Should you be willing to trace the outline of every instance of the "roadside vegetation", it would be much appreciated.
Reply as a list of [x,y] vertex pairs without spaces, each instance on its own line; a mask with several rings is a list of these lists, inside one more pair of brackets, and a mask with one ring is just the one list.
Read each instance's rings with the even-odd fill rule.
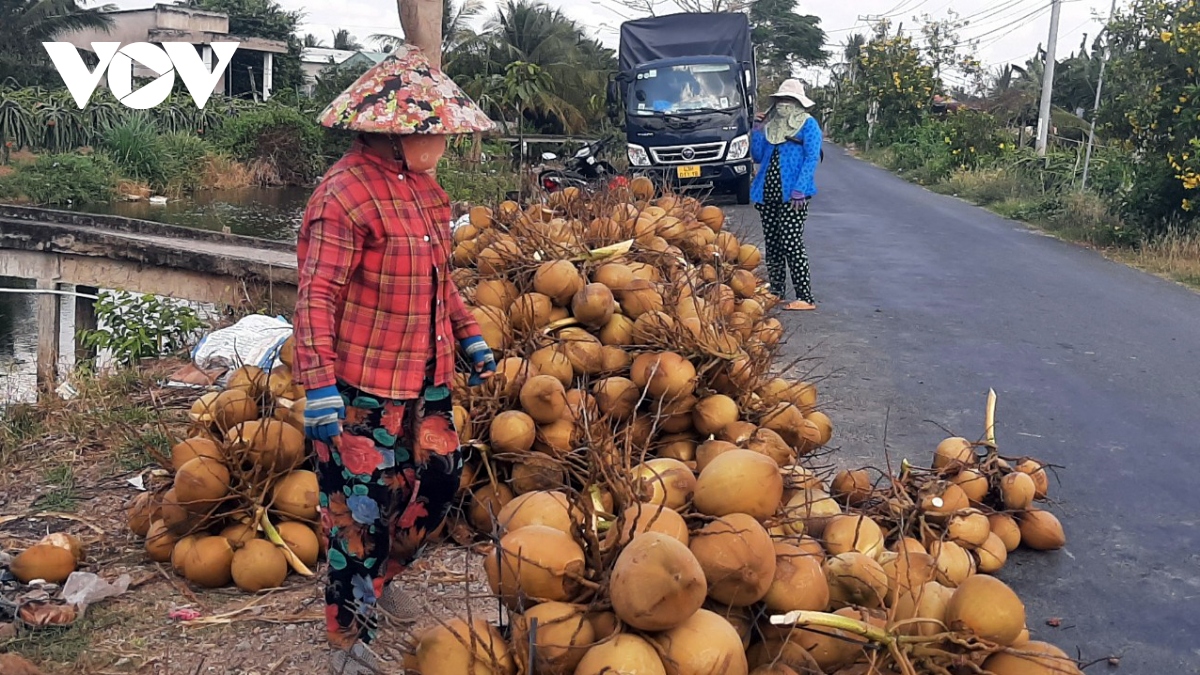
[[[873,36],[852,36],[842,47],[845,62],[831,85],[821,92],[828,130],[835,139],[852,146],[866,158],[930,189],[974,202],[1003,216],[1027,222],[1063,238],[1097,247],[1117,259],[1194,286],[1200,286],[1200,78],[1195,61],[1200,44],[1200,8],[1186,0],[1165,3],[1137,0],[1116,17],[1100,37],[1056,63],[1052,130],[1047,155],[1039,158],[1034,148],[1044,55],[988,74],[978,65],[970,41],[959,38],[965,25],[955,18],[925,20],[919,40],[883,24]],[[1096,82],[1105,49],[1111,49],[1099,109],[1093,112]],[[1097,126],[1089,163],[1087,142],[1093,115]],[[875,104],[874,124],[867,120]],[[1072,111],[1087,111],[1082,119]]]

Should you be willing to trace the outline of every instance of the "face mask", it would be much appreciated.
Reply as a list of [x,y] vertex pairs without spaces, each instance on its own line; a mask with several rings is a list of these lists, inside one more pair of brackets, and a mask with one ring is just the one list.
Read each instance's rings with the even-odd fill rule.
[[445,153],[447,145],[445,135],[440,135],[409,134],[401,137],[400,142],[406,166],[411,172],[426,173],[433,171],[442,157]]

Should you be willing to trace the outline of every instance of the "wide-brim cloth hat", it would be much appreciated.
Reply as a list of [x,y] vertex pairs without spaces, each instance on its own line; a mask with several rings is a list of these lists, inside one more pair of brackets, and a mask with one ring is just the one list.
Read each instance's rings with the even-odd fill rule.
[[806,108],[811,108],[815,106],[815,102],[806,96],[805,87],[800,81],[793,79],[788,79],[782,83],[778,91],[771,95],[771,99],[775,100],[784,98],[796,101]]
[[401,45],[383,60],[367,71],[328,105],[317,119],[325,127],[368,133],[403,135],[456,135],[490,131],[495,124],[458,86],[452,79],[431,64],[427,57],[414,45]]

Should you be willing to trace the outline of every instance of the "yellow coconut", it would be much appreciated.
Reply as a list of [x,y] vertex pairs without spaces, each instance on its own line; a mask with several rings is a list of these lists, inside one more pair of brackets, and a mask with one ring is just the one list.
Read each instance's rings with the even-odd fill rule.
[[1005,545],[998,535],[990,532],[983,544],[976,548],[975,553],[978,560],[978,571],[987,574],[993,574],[999,571],[1007,561],[1007,550]]
[[495,627],[480,619],[475,619],[471,623],[459,618],[453,618],[426,631],[419,638],[415,659],[417,670],[424,675],[515,675],[517,668],[516,663],[505,639]]
[[307,566],[314,566],[317,562],[320,551],[320,544],[318,536],[312,527],[303,523],[290,521],[280,523],[277,527],[280,536],[291,551]]
[[584,279],[572,262],[565,260],[556,260],[541,264],[534,275],[533,282],[534,290],[550,298],[556,305],[567,306],[571,304],[573,297],[584,288]]
[[613,318],[616,305],[616,301],[612,291],[609,287],[601,283],[591,283],[582,287],[573,297],[571,301],[572,315],[581,323],[592,328],[602,328]]
[[170,561],[174,547],[178,540],[177,536],[171,532],[163,521],[154,519],[151,523],[146,536],[145,545],[148,556],[153,562],[166,563]]
[[568,601],[578,585],[576,577],[584,572],[584,552],[571,536],[554,528],[538,525],[531,525],[506,533],[500,540],[501,552],[488,554],[484,560],[488,581],[491,588],[511,608],[518,607],[524,597],[536,601]]
[[938,522],[942,522],[954,514],[969,508],[970,502],[965,492],[958,486],[945,481],[939,481],[922,488],[920,495],[920,507],[926,516]]
[[830,600],[833,607],[857,606],[873,609],[881,608],[884,604],[889,590],[887,573],[875,559],[855,551],[832,556],[825,560],[823,568],[830,591]]
[[691,394],[696,385],[696,370],[692,363],[680,355],[673,352],[665,352],[657,355],[648,365],[646,388],[650,395],[663,400],[672,400]]
[[1079,668],[1078,664],[1061,649],[1049,643],[1036,641],[1027,641],[1016,646],[1011,651],[992,654],[982,665],[983,670],[994,675],[1080,675],[1084,672]]
[[203,588],[218,588],[228,585],[232,578],[232,566],[234,551],[227,538],[219,536],[205,536],[195,540],[184,554],[182,574],[192,583]]
[[1029,475],[1033,479],[1035,486],[1035,499],[1045,499],[1047,496],[1049,485],[1048,473],[1043,464],[1031,458],[1024,458],[1014,465],[1015,470]]
[[172,568],[176,573],[186,577],[186,564],[188,556],[195,544],[199,539],[201,535],[188,535],[178,540],[173,548],[170,561]]
[[945,632],[945,609],[955,590],[934,582],[930,581],[910,590],[899,593],[893,608],[895,622],[915,620],[899,629],[902,634],[909,635],[933,636]]
[[228,495],[230,488],[230,471],[220,460],[202,456],[191,460],[183,465],[176,473],[174,484],[175,495],[179,503],[193,513],[204,513],[209,511]]
[[751,516],[744,514],[730,514],[710,522],[692,535],[689,546],[702,567],[709,586],[708,593],[716,601],[733,606],[748,606],[762,599],[770,588],[776,571],[776,559],[772,541],[764,527]]
[[602,284],[614,292],[623,291],[631,285],[635,278],[632,269],[624,264],[616,263],[607,263],[596,269],[592,276],[592,282]]
[[522,295],[515,299],[510,308],[510,319],[514,328],[527,332],[536,330],[545,326],[549,323],[553,304],[550,298],[543,294],[534,292]]
[[640,630],[655,631],[666,630],[679,625],[698,610],[703,604],[708,587],[704,571],[694,554],[682,543],[672,536],[657,532],[645,532],[634,537],[619,555],[613,569],[609,586],[613,610],[623,622]]
[[176,494],[175,488],[171,488],[165,492],[159,502],[158,516],[172,533],[182,536],[193,530],[196,523],[196,516],[181,503]]
[[[694,462],[698,445],[694,435],[685,432],[666,435],[658,439],[658,443],[655,445],[654,452],[659,457],[675,459],[685,462]],[[688,423],[690,428],[690,415],[687,415]],[[663,431],[669,431],[665,427]]]
[[596,641],[595,631],[585,614],[578,606],[559,602],[546,602],[532,607],[523,614],[516,616],[513,625],[514,631],[513,644],[529,644],[531,628],[536,619],[536,633],[532,636],[535,653],[534,671],[548,675],[571,675],[586,652]]
[[569,387],[574,379],[574,371],[570,361],[558,346],[552,345],[537,350],[529,357],[529,362],[539,375],[551,376],[560,381],[564,387]]
[[976,573],[976,566],[975,561],[967,550],[952,541],[932,541],[929,545],[928,552],[935,560],[937,568],[937,582],[949,587],[957,587]]
[[581,521],[581,514],[572,510],[568,497],[565,493],[553,491],[534,491],[522,494],[503,506],[497,515],[497,520],[505,532],[511,532],[527,526],[536,525],[544,526],[559,530],[570,535]]
[[561,419],[566,407],[566,394],[565,389],[561,381],[551,375],[538,375],[528,379],[520,390],[520,401],[523,409],[534,421],[540,424],[548,424]]
[[869,473],[863,469],[839,471],[831,484],[831,495],[840,501],[853,506],[861,504],[871,497],[873,487]]
[[284,472],[292,470],[301,464],[306,457],[305,437],[303,433],[290,424],[273,419],[247,421],[234,427],[226,435],[232,447],[246,452],[246,457],[257,466],[272,471]]
[[831,496],[819,489],[811,488],[798,491],[787,503],[785,511],[789,519],[789,529],[795,534],[808,534],[815,537],[821,537],[830,519],[841,514],[841,508]]
[[838,515],[831,518],[827,523],[823,531],[823,539],[825,548],[832,556],[854,551],[866,554],[873,558],[884,550],[884,535],[878,524],[867,516]]
[[564,409],[564,416],[548,424],[540,425],[537,429],[533,449],[537,451],[563,458],[575,448],[578,440],[580,429],[573,420],[567,418]]
[[602,345],[599,339],[579,328],[567,328],[560,331],[559,336],[562,341],[562,348],[577,375],[597,375],[604,369],[604,362]]
[[229,541],[231,546],[235,549],[240,548],[248,541],[257,538],[258,534],[257,527],[251,523],[243,523],[239,522],[230,525],[223,529],[219,536],[223,537]]
[[[749,422],[740,420],[725,426],[716,436],[717,439],[725,441],[741,447],[748,446],[752,437],[759,428]],[[768,428],[763,430],[772,433]]]
[[686,546],[689,542],[689,534],[686,522],[678,512],[662,505],[638,503],[629,507],[620,516],[621,528],[611,527],[605,540],[623,546],[634,537],[645,532],[655,532],[671,536]]
[[471,523],[479,532],[491,533],[493,529],[492,523],[503,507],[514,499],[514,493],[507,485],[501,484],[494,487],[490,484],[485,484],[473,492],[468,514]]
[[271,507],[276,511],[291,519],[310,522],[315,522],[318,516],[319,498],[319,490],[318,479],[315,473],[305,470],[297,470],[286,475],[275,485]]
[[239,389],[245,391],[253,399],[260,399],[268,388],[268,376],[261,368],[254,366],[244,366],[231,373],[226,386],[227,390]]
[[39,579],[55,584],[63,584],[76,568],[77,562],[73,553],[65,548],[49,544],[38,544],[27,549],[13,558],[10,569],[13,575],[24,584]]
[[694,428],[700,433],[704,435],[714,434],[738,420],[739,409],[735,401],[728,396],[721,394],[702,398],[693,409],[692,420]]
[[536,438],[537,427],[534,420],[527,414],[523,412],[510,410],[501,413],[494,418],[490,426],[490,438],[493,451],[504,453],[517,453],[526,452],[531,449]]
[[522,387],[528,378],[541,374],[531,362],[519,357],[509,357],[500,360],[497,364],[497,370],[491,381],[490,385],[500,395],[508,397],[517,397]]
[[213,420],[219,429],[223,431],[230,429],[241,423],[255,419],[259,416],[259,407],[254,397],[244,389],[227,389],[216,396],[210,405]]
[[946,607],[946,624],[952,630],[965,630],[983,639],[1003,645],[1011,645],[1018,637],[1025,626],[1026,615],[1024,606],[1017,594],[1005,584],[994,577],[983,575],[976,575],[966,580],[957,588]]
[[245,543],[243,547],[234,553],[231,566],[232,578],[237,587],[246,592],[256,593],[262,590],[281,587],[285,580],[288,572],[288,564],[282,550],[271,542],[261,539],[255,539]]
[[601,350],[602,364],[601,373],[610,375],[624,372],[629,368],[631,361],[629,354],[620,347],[612,346],[603,346]]
[[171,450],[172,467],[176,472],[185,464],[196,457],[203,456],[221,461],[225,459],[223,450],[212,440],[207,438],[190,438],[175,444]]
[[279,355],[279,359],[282,363],[290,368],[294,368],[295,341],[296,342],[294,335],[290,335],[285,341],[281,347]]
[[633,475],[638,480],[639,496],[644,503],[664,505],[675,510],[680,510],[692,499],[697,487],[697,478],[689,467],[681,461],[667,458],[656,458],[634,468]]
[[967,548],[973,549],[983,544],[991,533],[990,524],[986,516],[977,510],[972,509],[960,512],[950,518],[946,525],[946,532],[949,539]]
[[977,505],[983,502],[988,493],[989,485],[985,476],[979,472],[973,469],[964,469],[951,478],[951,482],[958,486],[967,496],[971,503]]
[[1038,510],[1031,510],[1021,514],[1019,521],[1019,528],[1021,536],[1021,543],[1032,549],[1044,551],[1061,549],[1065,544],[1065,535],[1060,521],[1050,511]]
[[623,315],[614,314],[599,331],[599,337],[603,345],[610,346],[623,346],[633,344],[633,337],[634,321]]
[[640,278],[635,278],[625,289],[620,292],[620,303],[623,312],[633,320],[647,312],[662,310],[664,305],[662,296],[657,289],[654,283]]
[[599,411],[618,420],[625,420],[632,416],[641,397],[638,387],[632,380],[622,377],[612,377],[597,381],[593,386],[593,390]]
[[937,573],[936,562],[933,557],[923,552],[902,551],[898,553],[885,551],[878,555],[877,559],[888,578],[888,595],[885,603],[890,606],[895,606],[900,596],[920,591],[923,586],[936,579]]
[[663,650],[663,661],[670,675],[699,675],[704,674],[747,675],[749,671],[747,659],[741,636],[731,623],[719,614],[701,608],[679,625],[656,636],[655,640]]
[[1002,500],[1006,509],[1017,511],[1022,511],[1030,508],[1036,493],[1036,485],[1033,479],[1027,474],[1020,472],[1008,473],[1001,481],[1000,488]]
[[618,634],[608,641],[599,643],[588,650],[576,669],[574,675],[668,675],[656,647],[643,638],[630,634]]
[[771,585],[763,600],[768,608],[779,614],[797,610],[825,611],[829,604],[829,587],[824,575],[821,558],[811,555],[803,549],[787,543],[775,541],[773,545],[776,557],[776,571]]
[[144,492],[138,494],[130,500],[126,508],[127,523],[131,532],[140,537],[146,537],[156,506],[152,493]]
[[747,514],[759,520],[768,518],[775,514],[781,505],[784,486],[778,464],[771,458],[753,451],[737,449],[721,454],[711,461],[701,473],[696,482],[694,503],[697,511],[708,516],[724,516],[736,513]]
[[189,417],[194,421],[203,424],[211,424],[215,422],[216,408],[216,400],[221,392],[214,392],[205,393],[192,403],[189,412]]
[[989,516],[988,517],[991,532],[997,535],[1003,543],[1007,552],[1012,552],[1018,547],[1021,541],[1021,533],[1018,525],[1015,519],[1011,516],[1001,513],[996,513]]
[[507,279],[488,279],[479,281],[475,291],[475,305],[493,307],[503,312],[507,312],[513,302],[518,297],[519,292],[515,285]]
[[969,441],[961,437],[950,437],[940,442],[935,450],[933,464],[935,469],[951,469],[968,467],[974,464],[976,457],[974,449]]
[[77,562],[83,562],[86,557],[86,548],[80,539],[72,534],[60,532],[56,532],[44,536],[39,543],[56,546],[70,551],[75,558]]

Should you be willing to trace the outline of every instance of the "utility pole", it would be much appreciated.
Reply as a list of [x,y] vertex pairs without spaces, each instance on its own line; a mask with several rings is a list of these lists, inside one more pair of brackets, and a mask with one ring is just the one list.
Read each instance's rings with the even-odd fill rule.
[[[1099,72],[1092,118],[1090,122],[1090,127],[1081,181],[1081,192],[1086,190],[1093,147],[1097,116],[1101,100],[1101,95],[1106,65],[1110,57],[1111,49],[1109,41],[1106,36],[1105,45],[1105,51],[1103,55]],[[1115,15],[1116,0],[1113,0],[1108,21],[1109,26],[1112,22]]]
[[1044,157],[1047,151],[1048,138],[1051,121],[1053,80],[1056,60],[1056,45],[1059,27],[1061,0],[1052,0],[1050,28],[1047,46],[1038,125],[1038,134],[1036,144],[1036,149],[1039,156]]

